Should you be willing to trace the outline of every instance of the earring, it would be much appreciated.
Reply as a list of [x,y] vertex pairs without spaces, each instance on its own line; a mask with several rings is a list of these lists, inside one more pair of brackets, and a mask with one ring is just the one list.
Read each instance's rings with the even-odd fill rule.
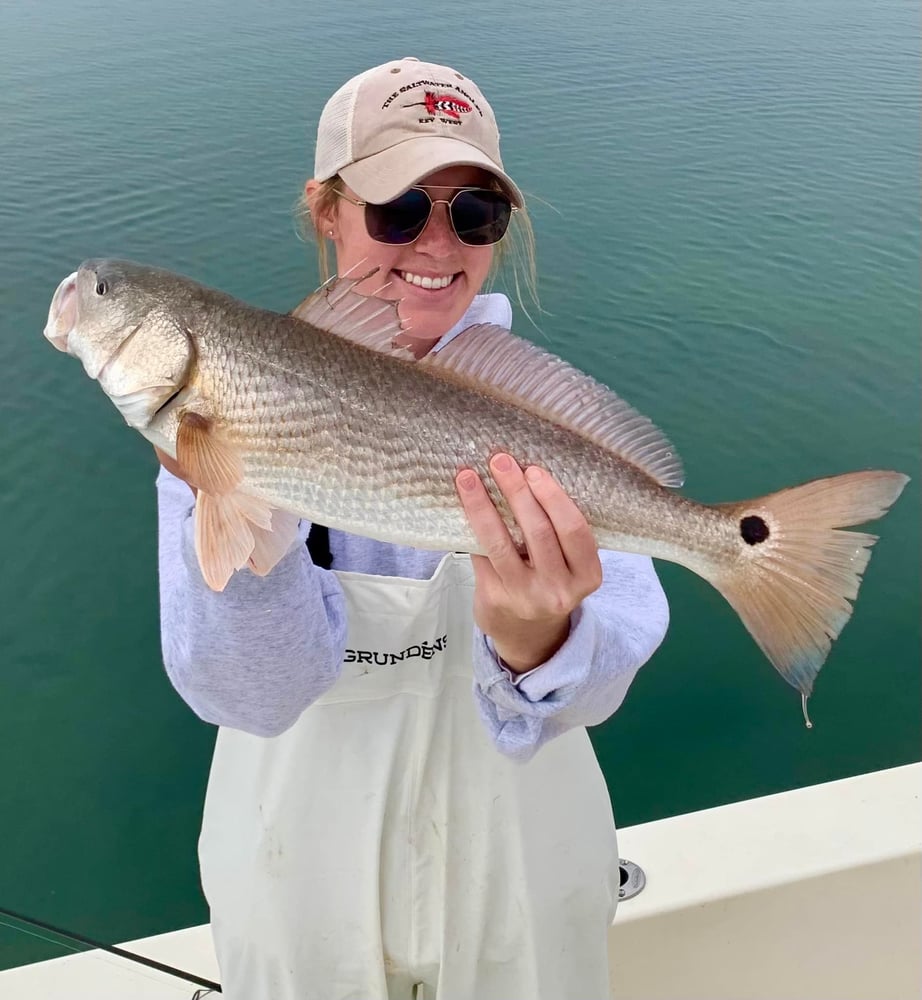
[[331,228],[329,231],[328,229],[328,235],[331,240],[334,236],[334,232]]

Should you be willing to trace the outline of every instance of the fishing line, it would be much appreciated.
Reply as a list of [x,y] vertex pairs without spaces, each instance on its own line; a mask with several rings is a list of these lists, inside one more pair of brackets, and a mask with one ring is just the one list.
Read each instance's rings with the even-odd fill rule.
[[75,953],[82,953],[83,949],[78,948],[66,942],[55,939],[6,921],[0,919],[0,926],[6,927],[16,932],[25,934],[32,937],[58,947],[67,949]]
[[[0,915],[8,917],[25,924],[42,929],[79,943],[126,959],[196,984],[216,993],[221,993],[222,989],[220,984],[126,950],[114,945],[108,945],[85,936],[59,928],[53,925],[24,915],[17,912],[0,907]],[[29,930],[0,921],[2,925],[67,949],[69,945],[46,938]],[[70,948],[77,953],[82,953],[80,949]]]

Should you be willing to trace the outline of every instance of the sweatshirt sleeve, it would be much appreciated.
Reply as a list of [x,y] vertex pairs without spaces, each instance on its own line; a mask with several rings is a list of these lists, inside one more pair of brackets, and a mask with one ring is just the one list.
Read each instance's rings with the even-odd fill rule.
[[482,719],[499,751],[522,761],[530,759],[543,744],[571,727],[597,725],[613,714],[621,704],[636,673],[662,642],[668,625],[668,604],[649,557],[604,551],[600,553],[603,569],[603,585],[572,613],[570,635],[564,644],[546,663],[515,679],[499,660],[488,637],[475,628],[474,645],[474,693]]
[[345,599],[335,574],[314,566],[304,543],[309,526],[302,521],[297,542],[267,576],[260,577],[245,569],[234,574],[222,593],[212,591],[202,579],[194,549],[192,513],[195,499],[187,484],[162,469],[157,479],[159,522],[159,557],[162,651],[167,674],[179,694],[202,720],[266,737],[276,736],[291,726],[307,706],[331,687],[338,677],[346,639]]

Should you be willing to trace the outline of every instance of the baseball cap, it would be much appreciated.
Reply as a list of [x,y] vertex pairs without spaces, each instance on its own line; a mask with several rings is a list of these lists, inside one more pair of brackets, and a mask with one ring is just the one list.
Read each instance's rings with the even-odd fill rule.
[[481,167],[497,177],[516,206],[523,205],[522,193],[503,169],[499,148],[499,132],[492,109],[475,83],[451,68],[407,57],[372,68],[354,77],[336,91],[324,107],[318,126],[314,175],[320,182],[339,174],[361,199],[374,203],[388,202],[434,171],[447,167],[467,165]]

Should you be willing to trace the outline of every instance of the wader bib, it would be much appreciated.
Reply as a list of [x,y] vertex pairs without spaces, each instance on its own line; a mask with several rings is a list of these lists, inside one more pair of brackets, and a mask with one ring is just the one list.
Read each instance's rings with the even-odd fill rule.
[[619,878],[615,831],[607,789],[585,729],[574,729],[551,741],[527,764],[514,763],[497,752],[478,717],[472,693],[471,651],[473,573],[468,556],[448,554],[429,581],[340,572],[350,623],[342,675],[335,685],[279,737],[267,739],[225,728],[219,731],[206,802],[199,858],[227,1000],[608,1000],[607,933],[617,901]]

